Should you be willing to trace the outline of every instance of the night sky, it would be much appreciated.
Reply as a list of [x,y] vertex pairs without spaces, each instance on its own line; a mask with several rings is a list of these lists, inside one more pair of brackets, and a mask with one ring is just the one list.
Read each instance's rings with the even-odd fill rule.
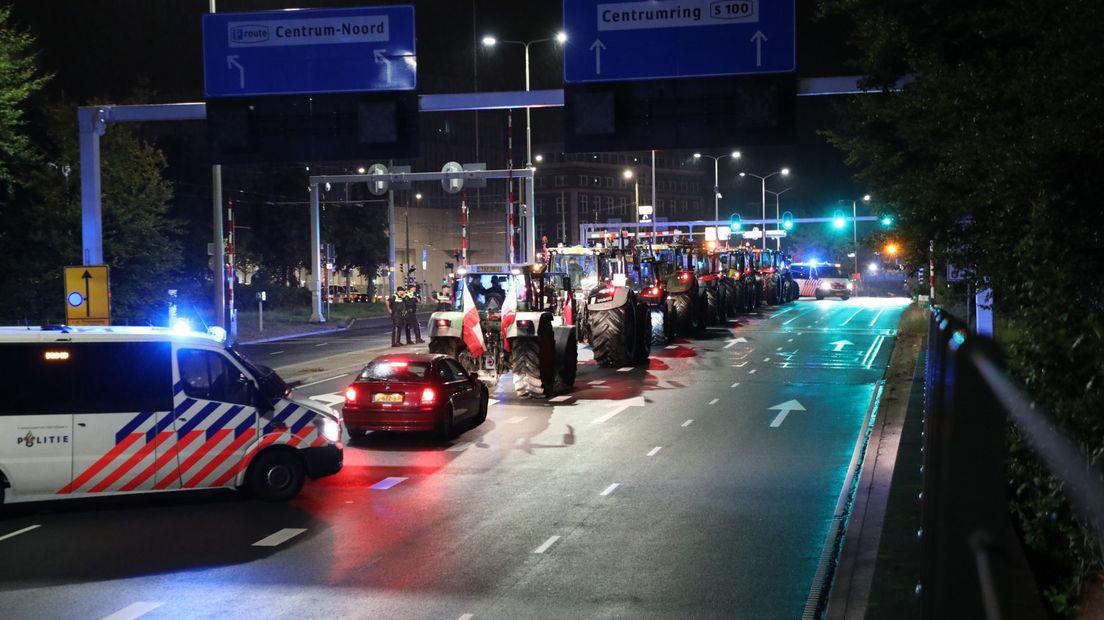
[[[55,75],[48,88],[51,96],[75,103],[117,103],[139,91],[151,91],[158,102],[199,101],[202,97],[200,19],[209,8],[206,0],[16,0],[14,17],[37,37],[42,67]],[[517,46],[483,51],[477,40],[489,33],[504,39],[527,40],[551,36],[563,23],[559,1],[526,2],[493,0],[416,1],[419,92],[429,93],[523,89],[523,58]],[[777,147],[744,148],[743,169],[762,174],[786,164],[794,170],[793,189],[786,198],[795,212],[861,193],[851,182],[841,154],[828,145],[815,131],[832,127],[836,98],[802,98],[799,102],[797,144]],[[809,2],[799,2],[798,69],[799,76],[847,75],[857,73],[846,61],[853,53],[846,48],[847,24],[817,18]],[[537,45],[532,48],[532,88],[561,88],[562,62],[555,45]],[[372,3],[340,1],[218,0],[219,12],[366,5]],[[533,115],[535,144],[561,142],[559,110],[538,110]],[[722,182],[722,191],[735,192],[753,202],[758,196],[758,186],[747,182],[735,186]],[[189,176],[180,167],[199,171],[207,162],[176,162],[170,149],[173,180]],[[195,132],[195,128],[180,128],[180,132]]]

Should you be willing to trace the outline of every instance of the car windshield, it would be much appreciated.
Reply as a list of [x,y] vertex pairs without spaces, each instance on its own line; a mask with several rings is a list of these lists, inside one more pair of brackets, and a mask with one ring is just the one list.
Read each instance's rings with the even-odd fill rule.
[[[513,277],[521,279],[521,277],[505,273],[485,274],[468,274],[462,281],[458,281],[457,287],[462,283],[467,286],[478,310],[498,311],[505,301],[507,291],[509,287],[509,278]],[[519,304],[522,300],[525,292],[523,283],[519,281],[516,287]],[[455,305],[456,309],[462,309],[462,290],[458,288],[457,291]]]
[[359,378],[363,380],[406,382],[423,382],[428,381],[430,364],[426,362],[378,361],[373,361],[362,371]]
[[821,278],[846,278],[847,276],[843,273],[839,267],[828,265],[817,267],[818,276]]
[[809,276],[809,267],[804,265],[792,265],[790,268],[791,275],[795,278],[807,279]]

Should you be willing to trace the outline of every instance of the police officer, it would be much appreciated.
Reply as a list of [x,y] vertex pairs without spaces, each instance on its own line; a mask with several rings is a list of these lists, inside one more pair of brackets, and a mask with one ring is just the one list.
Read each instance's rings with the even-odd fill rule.
[[440,290],[436,295],[437,306],[436,311],[447,311],[451,309],[451,293],[450,289],[447,285],[443,285]]
[[414,287],[412,287],[406,291],[403,308],[403,319],[405,328],[406,344],[412,344],[410,336],[411,327],[413,327],[416,343],[423,343],[424,341],[420,334],[420,327],[416,316],[418,299],[417,293]]
[[400,286],[396,288],[395,293],[386,299],[385,304],[392,321],[392,347],[397,347],[401,346],[401,333],[403,325],[403,311],[405,304],[405,299],[404,288]]

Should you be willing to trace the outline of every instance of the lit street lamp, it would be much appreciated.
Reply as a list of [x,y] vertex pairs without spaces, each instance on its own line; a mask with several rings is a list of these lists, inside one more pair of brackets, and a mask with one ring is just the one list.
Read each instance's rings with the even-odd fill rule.
[[[854,273],[858,273],[858,255],[857,232],[857,200],[852,199],[853,213],[853,217],[852,221],[853,227],[853,239]],[[871,198],[871,194],[865,194],[862,198],[862,202],[870,202]]]
[[[764,190],[768,193],[772,194],[776,200],[776,230],[778,230],[780,226],[781,215],[780,214],[780,195],[794,188],[790,187],[780,191],[776,192],[769,190]],[[780,250],[781,235],[780,237],[776,237],[776,249]]]
[[761,194],[762,216],[763,225],[762,232],[762,248],[766,250],[766,228],[765,230],[766,214],[765,199],[766,193],[765,184],[766,180],[776,175],[788,176],[790,172],[789,168],[781,168],[781,170],[773,172],[764,176],[743,172],[738,173],[740,177],[750,176],[761,180]]
[[639,187],[638,180],[632,169],[627,169],[623,171],[623,178],[627,180],[632,180],[634,187],[634,199],[635,223],[639,223],[640,219],[639,204],[639,193],[638,189]]
[[713,189],[715,208],[715,213],[714,222],[719,221],[719,200],[721,196],[719,190],[719,182],[718,165],[719,159],[727,157],[738,160],[741,156],[740,151],[734,151],[728,155],[716,156],[705,155],[697,152],[693,154],[694,159],[699,159],[703,157],[714,160],[714,185]]

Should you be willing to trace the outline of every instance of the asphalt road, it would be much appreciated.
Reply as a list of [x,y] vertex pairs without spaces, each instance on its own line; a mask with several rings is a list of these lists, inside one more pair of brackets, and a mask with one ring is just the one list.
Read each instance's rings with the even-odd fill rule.
[[[860,428],[891,354],[902,300],[853,298],[847,302],[805,300],[711,329],[706,336],[656,350],[647,368],[599,369],[590,361],[581,366],[576,390],[547,402],[513,399],[509,376],[501,381],[486,423],[445,444],[428,437],[374,434],[348,448],[342,473],[310,484],[289,504],[265,504],[227,491],[12,506],[0,520],[0,609],[4,618],[443,618],[799,618],[806,604]],[[348,333],[285,341],[285,353],[365,345],[375,335]],[[350,378],[344,376],[301,388],[301,393],[333,403]]]

